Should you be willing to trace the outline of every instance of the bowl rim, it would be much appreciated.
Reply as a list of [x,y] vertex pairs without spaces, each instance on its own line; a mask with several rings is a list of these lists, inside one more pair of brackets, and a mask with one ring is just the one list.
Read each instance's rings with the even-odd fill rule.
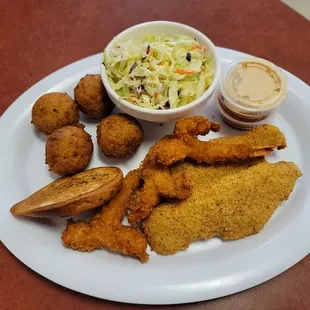
[[101,68],[100,72],[102,81],[108,93],[114,97],[114,99],[118,101],[120,107],[123,105],[132,110],[145,114],[162,115],[172,115],[176,113],[183,112],[191,109],[197,106],[207,99],[215,90],[218,84],[220,79],[221,69],[221,62],[219,57],[216,51],[215,46],[211,40],[202,32],[190,26],[180,23],[169,21],[151,21],[137,24],[130,27],[122,31],[115,36],[108,44],[105,49],[109,48],[116,38],[121,35],[129,35],[132,30],[154,24],[167,24],[171,25],[191,31],[198,33],[202,36],[207,43],[213,54],[214,59],[215,63],[215,67],[214,78],[210,86],[200,97],[193,101],[189,104],[185,106],[175,108],[166,110],[155,110],[147,108],[137,106],[119,97],[119,96],[114,90],[111,86],[106,72],[105,66],[103,65],[104,57],[104,53],[102,54],[101,63]]

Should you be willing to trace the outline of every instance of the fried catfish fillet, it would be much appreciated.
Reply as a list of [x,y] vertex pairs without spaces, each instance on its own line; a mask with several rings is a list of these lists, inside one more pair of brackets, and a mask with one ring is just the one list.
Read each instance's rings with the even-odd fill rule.
[[270,218],[281,202],[288,199],[297,179],[301,176],[301,172],[295,164],[288,162],[279,162],[274,164],[263,162],[249,167],[248,163],[225,164],[213,166],[196,165],[184,163],[177,168],[177,173],[186,171],[192,182],[193,193],[187,200],[175,203],[167,203],[159,205],[144,222],[142,226],[152,250],[159,254],[165,255],[172,254],[189,247],[190,243],[196,240],[212,238],[218,236],[226,240],[239,239],[259,232]]
[[140,174],[137,169],[128,173],[124,179],[122,187],[119,193],[111,200],[96,214],[90,222],[82,221],[75,222],[69,220],[66,229],[62,234],[62,240],[65,246],[80,251],[91,251],[97,249],[106,248],[111,251],[118,252],[125,255],[136,257],[143,263],[148,260],[148,255],[146,252],[147,243],[144,235],[133,227],[123,226],[121,222],[126,212],[126,204],[128,200],[139,185],[140,179]]

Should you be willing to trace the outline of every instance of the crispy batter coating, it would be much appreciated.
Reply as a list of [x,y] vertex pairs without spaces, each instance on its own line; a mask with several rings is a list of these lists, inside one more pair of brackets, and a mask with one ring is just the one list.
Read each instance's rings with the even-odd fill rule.
[[89,117],[95,119],[101,119],[109,115],[112,111],[114,107],[113,103],[108,96],[102,82],[100,74],[88,74],[81,79],[77,85],[74,90],[74,97],[78,105],[80,110]]
[[[84,221],[74,222],[70,221],[62,236],[63,243],[70,248],[82,251],[91,251],[98,248],[104,248],[127,255],[139,258],[142,263],[148,260],[146,249],[147,244],[145,236],[135,228],[120,225],[128,209],[128,221],[135,226],[144,219],[143,228],[153,249],[160,254],[171,254],[188,247],[190,242],[199,239],[205,239],[220,235],[223,239],[237,239],[257,232],[263,227],[279,204],[288,197],[301,173],[294,164],[282,162],[276,164],[262,163],[258,160],[245,162],[237,161],[269,154],[273,148],[283,149],[286,145],[284,134],[274,126],[263,126],[237,137],[228,137],[202,142],[197,139],[197,135],[206,134],[211,130],[218,131],[220,126],[201,117],[192,117],[177,122],[173,134],[162,139],[151,148],[138,170],[129,173],[126,177],[121,191],[99,212],[94,216],[90,223]],[[184,163],[177,166],[168,167],[170,164],[188,158],[201,162],[215,163],[228,160],[238,163],[224,163],[211,167]],[[153,210],[162,198],[176,198],[183,201],[170,201]]]
[[121,223],[126,211],[125,205],[132,195],[135,190],[139,185],[140,179],[139,170],[129,172],[124,179],[121,191],[111,200],[94,216],[90,223],[83,221],[74,222],[69,220],[66,230],[62,233],[62,242],[68,247],[80,251],[90,251],[102,248],[106,248],[112,251],[138,258],[143,263],[148,260],[148,255],[146,252],[147,243],[144,235],[133,227],[123,226]]
[[[149,215],[152,210],[158,203],[161,197],[184,199],[190,195],[190,186],[185,174],[180,174],[176,176],[172,176],[168,167],[159,167],[145,159],[139,170],[129,173],[124,180],[123,187],[117,196],[106,205],[90,223],[85,222],[68,223],[67,228],[64,232],[62,238],[65,245],[80,251],[90,251],[99,248],[107,247],[108,249],[139,258],[141,262],[148,261],[148,256],[146,253],[146,240],[143,234],[132,227],[127,227],[120,224],[126,210],[130,211],[128,221],[135,225],[139,223],[143,218]],[[144,183],[140,190],[139,187],[142,179]],[[214,126],[214,130],[218,130],[218,126]],[[207,124],[207,119],[203,121]],[[211,127],[214,125],[205,125]]]
[[65,126],[55,131],[49,137],[46,144],[46,164],[48,164],[50,170],[62,176],[74,174],[86,169],[92,157],[93,151],[93,144],[90,135],[84,130],[80,128],[72,126]]
[[[159,163],[163,165],[168,166],[185,159],[192,159],[199,163],[205,163],[212,164],[225,161],[240,160],[264,156],[272,152],[274,148],[281,149],[286,148],[286,142],[284,134],[276,127],[272,125],[263,125],[239,136],[231,137],[226,137],[205,141],[201,141],[195,138],[195,136],[204,134],[204,130],[199,131],[199,127],[196,132],[192,131],[190,135],[186,134],[182,136],[174,134],[165,137],[156,144],[152,151],[148,156],[148,161]],[[182,120],[177,122],[176,126],[181,127]],[[191,121],[195,122],[194,117]]]
[[32,111],[32,122],[35,126],[37,128],[45,134],[49,135],[50,134],[57,129],[68,125],[81,127],[84,128],[84,125],[79,124],[79,112],[78,107],[74,100],[66,93],[53,92],[45,94],[38,99],[33,106]]
[[187,136],[192,137],[196,137],[199,135],[206,135],[211,131],[217,132],[220,130],[220,126],[218,123],[212,122],[211,122],[206,118],[202,116],[195,116],[193,117],[188,117],[180,120],[176,122],[174,129],[173,136],[178,137],[182,139],[186,138]]
[[194,160],[199,163],[203,162],[212,164],[220,162],[253,158],[263,156],[271,152],[274,147],[280,149],[285,147],[286,143],[284,135],[277,127],[270,125],[265,125],[255,129],[240,136],[219,138],[205,142],[197,139],[197,135],[205,135],[212,131],[219,132],[220,126],[216,123],[209,122],[206,118],[200,116],[196,116],[183,119],[176,122],[173,134],[165,137],[156,143],[149,151],[141,165],[141,176],[144,181],[144,185],[142,189],[136,192],[128,208],[130,212],[128,218],[130,225],[135,225],[139,223],[150,214],[155,206],[159,203],[161,198],[169,198],[186,199],[190,194],[190,186],[187,181],[185,173],[176,181],[166,166],[170,166],[179,161],[189,158]]
[[286,162],[281,162],[273,164],[265,162],[256,164],[249,168],[247,163],[224,164],[219,166],[211,166],[195,165],[186,163],[177,168],[177,173],[186,171],[191,180],[193,191],[191,197],[184,201],[159,205],[143,223],[143,228],[151,247],[156,253],[164,255],[173,254],[188,247],[191,242],[201,239],[206,239],[218,236],[226,240],[239,239],[259,232],[283,200],[287,200],[294,187],[297,178],[301,176],[301,172],[295,164]]
[[97,139],[99,147],[103,152],[107,156],[120,159],[130,157],[137,151],[141,144],[143,140],[143,131],[142,127],[138,121],[134,118],[128,115],[124,114],[119,114],[115,115],[112,115],[108,117],[101,121],[97,128]]
[[162,167],[164,168],[149,168],[141,169],[141,177],[144,183],[142,189],[136,191],[132,197],[128,206],[129,213],[128,218],[128,222],[133,226],[138,224],[151,213],[154,207],[159,203],[161,198],[187,199],[191,192],[191,187],[185,173],[174,177],[170,174],[170,169]]

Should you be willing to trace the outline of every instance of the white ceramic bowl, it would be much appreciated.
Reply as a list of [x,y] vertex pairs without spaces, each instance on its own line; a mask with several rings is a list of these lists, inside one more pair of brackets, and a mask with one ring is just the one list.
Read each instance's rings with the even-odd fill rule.
[[[120,41],[125,41],[130,38],[143,39],[148,34],[160,35],[163,34],[170,36],[177,34],[187,35],[188,36],[196,39],[200,45],[207,48],[207,53],[212,56],[214,69],[214,79],[211,85],[202,96],[189,104],[178,108],[167,110],[154,110],[136,106],[127,101],[120,98],[110,85],[109,79],[105,70],[105,66],[101,63],[101,75],[103,83],[109,96],[116,106],[120,108],[124,112],[134,117],[145,120],[155,122],[164,122],[181,118],[190,115],[194,115],[195,113],[200,107],[208,102],[212,96],[219,81],[221,70],[220,60],[217,54],[213,43],[201,32],[193,28],[183,24],[165,21],[153,21],[155,22],[150,22],[139,24],[127,29],[116,36],[116,39]],[[113,46],[113,41],[111,41],[106,48],[108,56]]]

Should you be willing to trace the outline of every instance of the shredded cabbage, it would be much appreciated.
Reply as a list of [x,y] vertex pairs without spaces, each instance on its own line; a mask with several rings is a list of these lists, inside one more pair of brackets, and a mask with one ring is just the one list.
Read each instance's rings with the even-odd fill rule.
[[212,57],[206,56],[205,48],[201,47],[196,40],[186,36],[176,35],[173,37],[148,35],[142,40],[129,40],[121,43],[114,40],[114,45],[110,54],[104,53],[104,64],[112,87],[120,97],[138,106],[151,109],[166,109],[175,108],[186,105],[200,97],[211,84],[214,76],[214,70],[211,64]]

